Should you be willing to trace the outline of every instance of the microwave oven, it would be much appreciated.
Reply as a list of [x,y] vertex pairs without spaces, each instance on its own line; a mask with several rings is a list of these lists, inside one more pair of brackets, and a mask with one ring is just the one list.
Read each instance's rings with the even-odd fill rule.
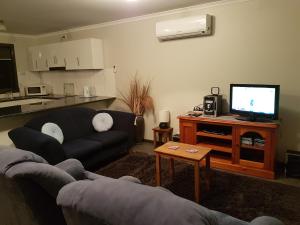
[[25,90],[26,96],[39,96],[46,95],[50,94],[51,91],[49,86],[47,85],[41,84],[39,85],[33,85],[25,87]]

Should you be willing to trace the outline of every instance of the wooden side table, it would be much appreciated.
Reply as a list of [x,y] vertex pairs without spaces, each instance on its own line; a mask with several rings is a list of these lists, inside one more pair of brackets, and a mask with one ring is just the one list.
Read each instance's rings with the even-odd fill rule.
[[165,143],[169,141],[172,141],[173,128],[170,128],[162,129],[158,127],[152,129],[153,131],[153,137],[154,147],[156,147],[161,144]]
[[[174,159],[181,161],[187,161],[193,163],[194,167],[195,187],[195,200],[198,204],[200,201],[200,162],[205,159],[206,181],[206,187],[208,191],[210,187],[210,153],[211,149],[198,146],[175,142],[169,142],[155,149],[154,151],[156,155],[156,185],[159,186],[161,185],[161,157],[169,158],[170,166],[170,175],[173,179],[174,175]],[[199,151],[195,153],[190,153],[185,150],[195,149]],[[175,145],[180,147],[176,150],[174,150],[167,148]]]

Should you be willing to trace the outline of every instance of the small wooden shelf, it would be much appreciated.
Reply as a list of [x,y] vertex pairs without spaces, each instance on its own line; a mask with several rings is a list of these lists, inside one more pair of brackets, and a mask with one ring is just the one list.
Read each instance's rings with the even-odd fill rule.
[[198,131],[197,134],[197,136],[208,137],[227,140],[232,140],[232,135],[221,135],[210,133],[205,132],[201,131]]
[[[211,157],[213,160],[225,163],[228,163],[232,161],[232,158],[230,153],[222,153],[224,154],[220,153],[222,154],[212,151],[211,152]],[[225,155],[226,154],[228,155]]]
[[220,156],[212,155],[211,158],[212,161],[222,163],[231,163],[232,160],[229,158],[222,156]]
[[202,142],[200,143],[199,143],[196,145],[203,147],[211,148],[211,149],[219,151],[228,153],[232,153],[232,147],[228,145],[219,143],[218,145],[212,143]]
[[262,147],[258,146],[243,144],[241,144],[240,148],[241,146],[241,148],[250,149],[264,151],[264,146],[260,146]]

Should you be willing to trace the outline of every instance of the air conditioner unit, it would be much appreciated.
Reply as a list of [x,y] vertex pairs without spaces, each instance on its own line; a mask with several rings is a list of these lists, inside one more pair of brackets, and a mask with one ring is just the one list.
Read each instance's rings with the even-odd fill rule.
[[156,35],[159,40],[168,40],[181,38],[199,36],[210,35],[212,32],[211,24],[212,22],[212,16],[208,15],[202,15],[198,16],[188,17],[178,19],[158,22],[156,25]]

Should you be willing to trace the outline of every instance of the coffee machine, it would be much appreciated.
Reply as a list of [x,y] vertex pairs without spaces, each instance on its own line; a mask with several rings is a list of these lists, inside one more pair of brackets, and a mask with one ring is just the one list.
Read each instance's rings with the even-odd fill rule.
[[222,114],[222,95],[219,95],[219,91],[220,91],[219,87],[212,87],[211,90],[211,95],[204,96],[203,105],[203,115],[205,116],[216,117]]

